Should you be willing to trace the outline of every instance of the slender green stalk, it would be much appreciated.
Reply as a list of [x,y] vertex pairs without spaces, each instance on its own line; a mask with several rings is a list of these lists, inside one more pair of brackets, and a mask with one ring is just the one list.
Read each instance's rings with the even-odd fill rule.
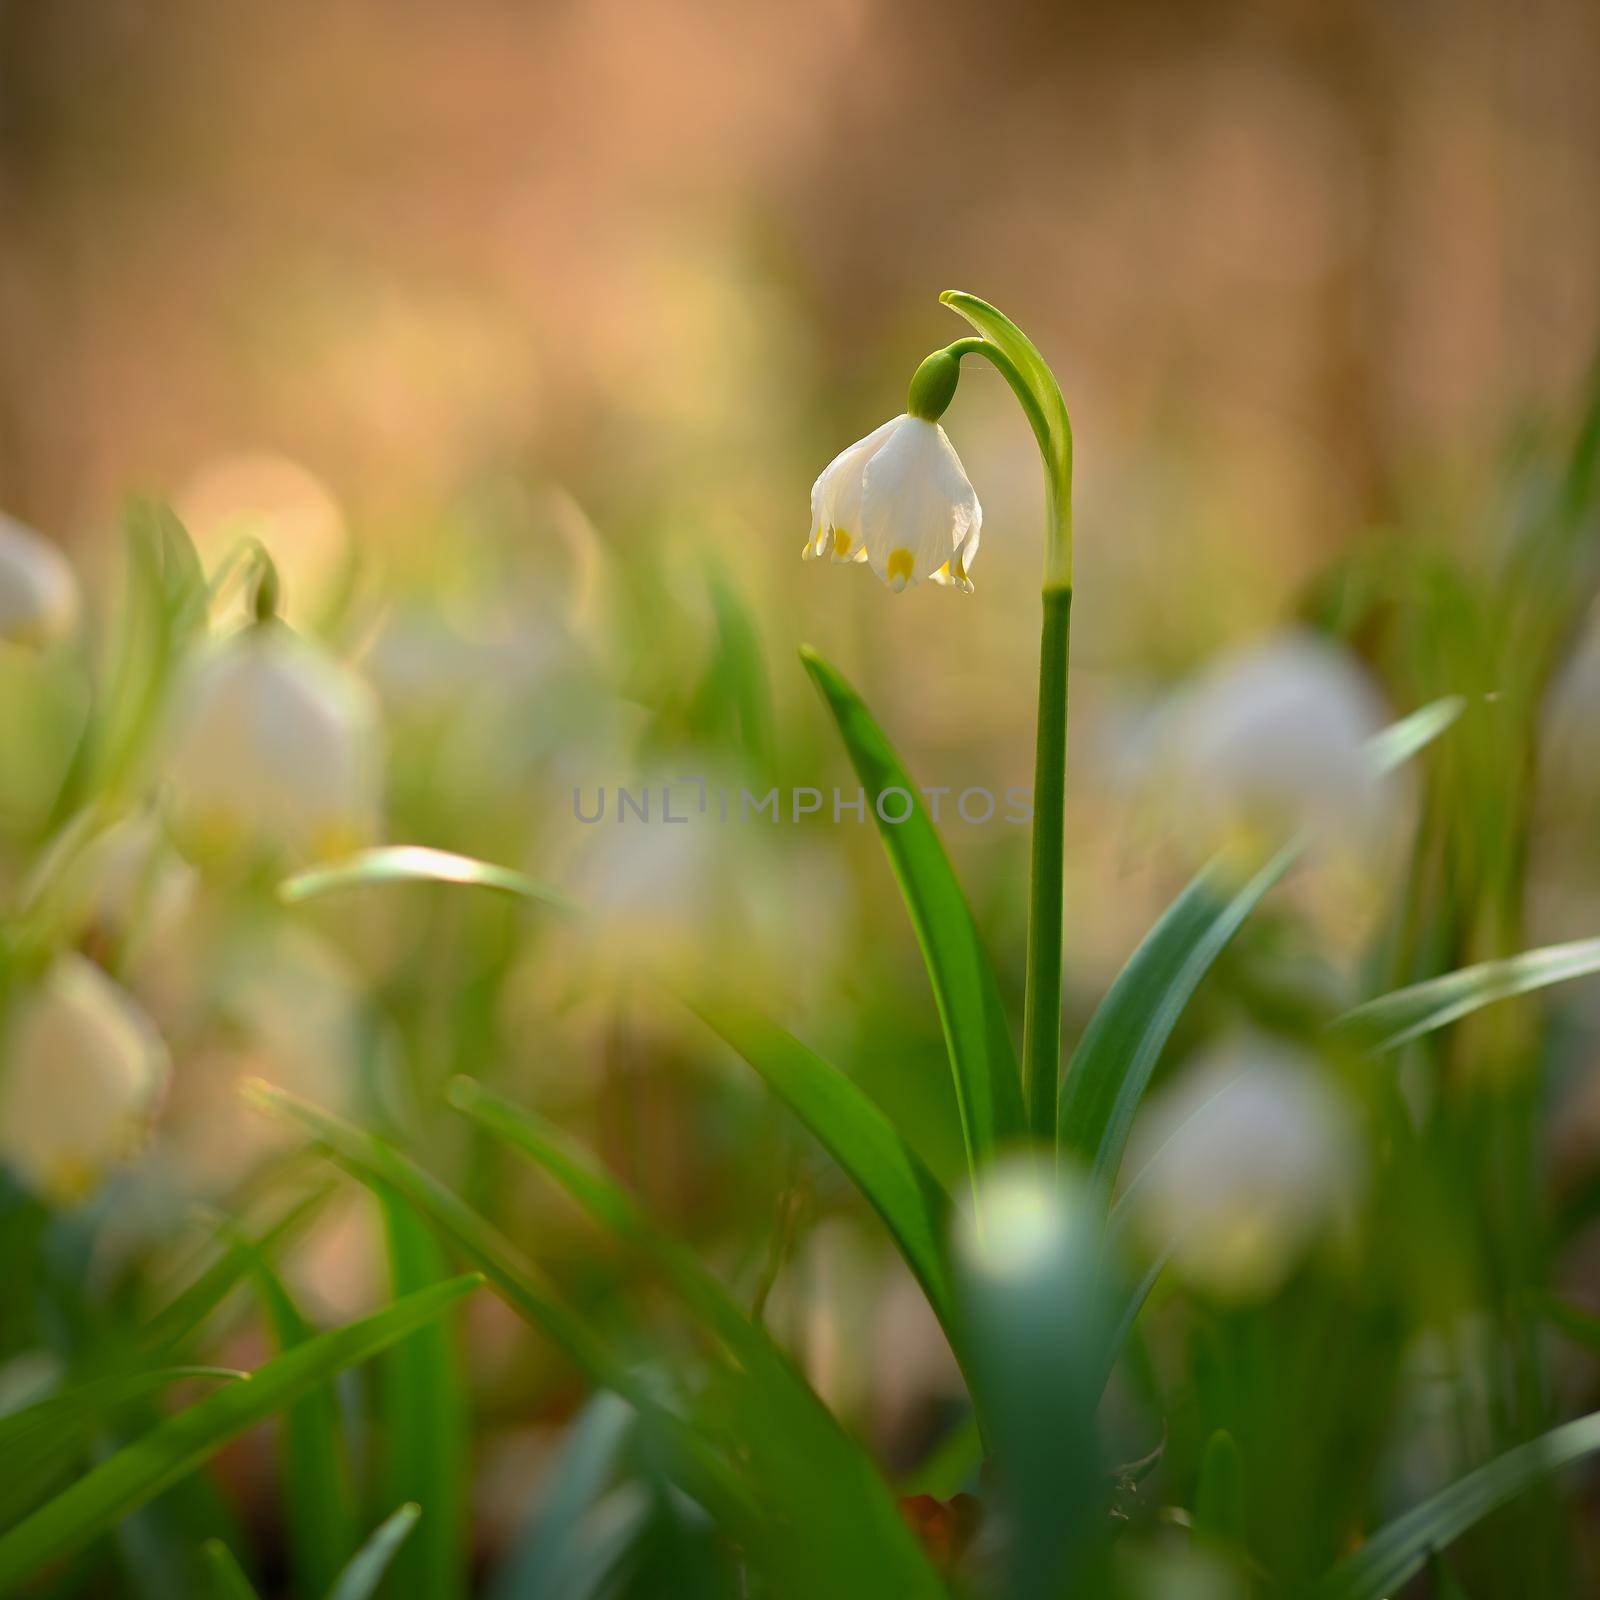
[[971,295],[949,290],[940,299],[972,323],[984,337],[960,339],[947,348],[953,356],[980,355],[994,363],[1018,397],[1039,445],[1046,481],[1046,516],[1043,600],[1022,1079],[1029,1126],[1035,1138],[1052,1142],[1056,1136],[1061,1060],[1064,814],[1072,570],[1072,437],[1070,420],[1056,380],[1036,348],[1018,328],[993,307]]
[[1037,728],[1022,1076],[1029,1126],[1036,1139],[1055,1139],[1060,1075],[1063,971],[1065,765],[1067,736],[1071,587],[1044,589]]

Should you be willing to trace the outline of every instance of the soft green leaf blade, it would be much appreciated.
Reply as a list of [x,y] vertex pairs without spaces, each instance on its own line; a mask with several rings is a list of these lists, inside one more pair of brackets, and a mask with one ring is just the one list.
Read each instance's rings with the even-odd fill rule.
[[959,1326],[944,1244],[951,1201],[938,1182],[875,1104],[844,1074],[766,1018],[740,1005],[690,1002],[703,1020],[752,1066],[821,1143],[884,1222],[908,1267],[921,1285],[939,1321],[956,1342]]
[[1384,1600],[1423,1567],[1432,1551],[1444,1548],[1487,1515],[1546,1476],[1600,1449],[1600,1412],[1566,1424],[1491,1461],[1386,1526],[1331,1571],[1316,1590],[1317,1600]]
[[1448,696],[1428,703],[1416,711],[1392,724],[1368,741],[1365,749],[1380,772],[1386,772],[1397,768],[1434,741],[1459,718],[1465,707],[1465,700],[1457,696]]
[[[368,1600],[391,1567],[421,1516],[421,1507],[413,1502],[404,1503],[380,1525],[351,1559],[328,1594],[328,1600]],[[421,1596],[429,1591],[405,1587],[398,1591],[410,1596]]]
[[1358,1038],[1375,1053],[1391,1050],[1441,1028],[1495,1002],[1529,993],[1573,979],[1600,973],[1600,937],[1546,947],[1498,961],[1482,963],[1415,984],[1367,1002],[1342,1015],[1333,1026]]
[[[752,1320],[693,1252],[650,1220],[631,1196],[560,1129],[471,1080],[459,1077],[450,1087],[451,1103],[550,1174],[589,1214],[649,1260],[732,1354],[735,1365],[726,1377],[741,1421],[741,1441],[752,1468],[774,1505],[787,1506],[803,1499],[807,1508],[802,1557],[818,1591],[841,1595],[856,1591],[864,1578],[897,1595],[931,1591],[932,1571],[907,1530],[875,1466],[845,1432],[761,1323]],[[793,1565],[796,1551],[784,1549],[781,1565]]]
[[0,1592],[4,1592],[43,1564],[91,1539],[195,1469],[233,1437],[278,1412],[341,1370],[366,1360],[432,1318],[483,1281],[475,1273],[428,1289],[350,1324],[318,1336],[264,1364],[247,1379],[224,1388],[164,1422],[111,1456],[0,1539]]
[[[336,1394],[331,1381],[312,1388],[283,1411],[280,1472],[290,1563],[297,1593],[323,1594],[357,1546],[356,1514]],[[282,1280],[263,1262],[257,1261],[255,1271],[263,1306],[279,1350],[286,1353],[309,1342],[315,1335]]]
[[495,1578],[489,1600],[564,1600],[575,1594],[587,1594],[581,1578],[590,1568],[592,1554],[583,1521],[600,1498],[616,1470],[634,1415],[630,1406],[617,1395],[602,1390],[589,1401],[570,1426],[533,1514],[517,1542],[517,1548]]
[[488,1278],[498,1294],[524,1319],[550,1337],[594,1383],[623,1395],[657,1429],[674,1453],[690,1491],[736,1523],[747,1508],[742,1491],[722,1460],[692,1428],[660,1403],[510,1241],[447,1187],[388,1142],[270,1084],[258,1081],[245,1085],[246,1098],[266,1112],[289,1120],[329,1149],[338,1161],[369,1187],[388,1186],[402,1195]]
[[150,1317],[138,1336],[139,1347],[148,1353],[172,1348],[194,1334],[241,1280],[247,1276],[258,1261],[270,1263],[310,1225],[333,1191],[324,1185],[296,1201],[253,1238],[241,1237],[232,1221],[226,1221],[215,1230],[216,1237],[227,1241],[222,1253],[187,1286]]
[[[1058,1148],[1089,1167],[1093,1183],[1107,1196],[1116,1180],[1135,1113],[1165,1045],[1194,992],[1248,917],[1301,855],[1303,842],[1289,841],[1243,884],[1234,882],[1214,863],[1192,880],[1142,942],[1092,1016],[1069,1063],[1059,1106]],[[1432,702],[1386,729],[1367,745],[1376,769],[1386,772],[1414,755],[1456,721],[1463,703],[1454,698]]]
[[577,909],[565,897],[515,870],[451,852],[414,844],[365,849],[333,863],[305,870],[284,880],[278,887],[279,899],[288,904],[297,904],[328,895],[376,885],[409,884],[436,884],[482,888],[569,913]]
[[940,294],[941,302],[957,312],[1010,359],[1025,380],[1032,404],[1024,407],[1054,479],[1070,479],[1073,447],[1070,419],[1054,377],[1037,348],[1018,326],[991,304],[968,292],[952,290]]
[[[834,667],[807,648],[801,660],[831,711],[878,823],[880,836],[912,921],[933,990],[952,1066],[971,1170],[985,1164],[999,1144],[1021,1138],[1025,1129],[1019,1074],[997,981],[965,898],[936,831],[907,772],[855,690]],[[903,822],[886,823],[878,812],[879,796],[898,788],[909,798],[910,809]],[[897,795],[885,807],[894,815],[901,809]]]
[[74,1466],[74,1455],[83,1451],[99,1428],[119,1413],[180,1380],[194,1378],[233,1381],[249,1375],[235,1369],[201,1366],[182,1366],[130,1373],[118,1373],[85,1382],[24,1407],[0,1419],[0,1526],[10,1526],[41,1500]]
[[1240,1548],[1245,1546],[1248,1526],[1245,1470],[1242,1454],[1232,1433],[1220,1428],[1212,1433],[1202,1455],[1195,1492],[1194,1523],[1196,1530],[1220,1542]]
[[1091,1018],[1069,1064],[1061,1096],[1058,1146],[1063,1155],[1086,1164],[1100,1196],[1110,1195],[1137,1109],[1162,1051],[1191,996],[1246,919],[1297,857],[1299,845],[1285,847],[1241,886],[1232,888],[1217,867],[1206,869],[1189,884],[1138,947]]
[[226,1544],[218,1539],[207,1540],[202,1550],[214,1600],[259,1600],[257,1593]]
[[[394,1592],[424,1600],[456,1600],[464,1591],[467,1563],[467,1464],[470,1432],[458,1330],[445,1315],[395,1345],[382,1362],[382,1410],[386,1425],[384,1457],[386,1503],[413,1502],[428,1508],[421,1526],[395,1558],[391,1582]],[[397,1297],[449,1276],[440,1242],[405,1198],[388,1187],[377,1191],[384,1217],[392,1290]]]

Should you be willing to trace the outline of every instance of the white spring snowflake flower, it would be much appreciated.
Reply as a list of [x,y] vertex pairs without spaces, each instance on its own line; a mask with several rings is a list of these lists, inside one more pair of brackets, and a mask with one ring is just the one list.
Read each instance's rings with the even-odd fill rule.
[[1279,1288],[1317,1237],[1350,1208],[1365,1176],[1353,1112],[1336,1084],[1314,1059],[1287,1045],[1248,1037],[1223,1043],[1186,1068],[1176,1083],[1155,1095],[1139,1119],[1129,1153],[1132,1203],[1153,1248],[1170,1247],[1177,1272],[1196,1287],[1224,1299],[1244,1302],[1264,1300]]
[[180,705],[177,729],[168,770],[179,822],[190,838],[211,849],[249,840],[303,856],[331,855],[372,835],[379,805],[380,727],[376,698],[368,684],[328,652],[275,620],[233,633],[204,654],[193,669]]
[[1204,850],[1220,845],[1276,846],[1299,834],[1359,853],[1382,841],[1399,799],[1395,781],[1384,774],[1369,752],[1369,743],[1388,721],[1380,695],[1358,665],[1344,653],[1306,633],[1289,633],[1224,658],[1176,695],[1160,718],[1153,774],[1161,790],[1173,800],[1174,822]]
[[42,646],[68,635],[76,623],[80,609],[79,586],[71,565],[55,545],[14,519],[0,513],[0,641]]
[[134,1155],[146,1133],[170,1076],[170,1061],[159,1035],[134,1000],[97,967],[76,954],[60,956],[35,986],[22,992],[6,1020],[0,1068],[0,1156],[25,1185],[52,1201],[76,1201],[92,1191],[112,1167]]
[[895,593],[926,579],[971,593],[970,571],[979,547],[982,513],[978,498],[946,433],[937,421],[907,413],[897,416],[842,452],[817,478],[811,494],[811,531],[801,554],[808,560],[829,553],[835,562],[865,562]]

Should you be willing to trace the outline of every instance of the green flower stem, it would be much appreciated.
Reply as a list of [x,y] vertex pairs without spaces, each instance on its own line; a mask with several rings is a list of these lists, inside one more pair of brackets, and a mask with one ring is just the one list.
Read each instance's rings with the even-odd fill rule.
[[965,338],[949,345],[946,353],[959,359],[969,354],[983,356],[998,369],[1016,394],[1038,442],[1046,479],[1046,517],[1042,623],[1022,1076],[1029,1126],[1037,1139],[1055,1141],[1061,1062],[1064,818],[1072,567],[1072,436],[1069,416],[1053,373],[1027,337],[998,310],[973,296],[951,290],[940,298],[974,325],[984,337]]

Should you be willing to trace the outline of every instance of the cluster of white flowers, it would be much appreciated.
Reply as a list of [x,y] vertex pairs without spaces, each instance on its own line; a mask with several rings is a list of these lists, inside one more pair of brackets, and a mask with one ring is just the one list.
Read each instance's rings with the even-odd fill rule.
[[[196,871],[167,844],[164,822],[170,820],[181,843],[201,861],[217,850],[268,851],[286,861],[334,852],[371,837],[380,814],[380,725],[376,697],[360,678],[325,649],[270,615],[206,644],[183,669],[162,763],[162,808],[111,819],[84,842],[65,834],[52,870],[60,934],[69,946],[81,935],[85,948],[127,948],[130,938],[182,920],[194,895]],[[18,1180],[53,1202],[80,1200],[141,1146],[171,1074],[165,1045],[135,998],[92,961],[68,948],[33,977],[17,980],[0,1013],[0,1158]],[[56,547],[20,524],[0,516],[0,644],[43,648],[70,635],[82,607],[72,569]]]

